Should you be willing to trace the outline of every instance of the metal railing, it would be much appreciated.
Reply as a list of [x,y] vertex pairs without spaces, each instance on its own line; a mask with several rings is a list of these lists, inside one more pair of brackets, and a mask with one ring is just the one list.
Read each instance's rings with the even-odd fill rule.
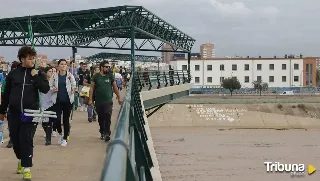
[[140,98],[140,92],[143,86],[140,77],[141,74],[148,78],[142,80],[148,80],[148,88],[149,90],[153,87],[154,81],[159,89],[163,83],[166,86],[172,86],[180,83],[180,81],[190,82],[190,76],[183,76],[188,74],[184,72],[178,71],[149,71],[147,77],[145,72],[135,72],[128,84],[123,104],[121,106],[117,122],[114,130],[114,134],[108,145],[105,163],[100,180],[103,181],[151,181],[153,180],[150,169],[153,167],[153,163],[147,143],[148,138],[144,127],[145,123],[144,115],[144,111],[142,107],[142,102]]
[[191,77],[188,73],[187,71],[179,70],[169,70],[167,71],[141,71],[135,72],[136,77],[135,78],[139,87],[140,91],[145,90],[158,89],[162,87],[165,87],[177,85],[188,83],[190,83],[191,79]]

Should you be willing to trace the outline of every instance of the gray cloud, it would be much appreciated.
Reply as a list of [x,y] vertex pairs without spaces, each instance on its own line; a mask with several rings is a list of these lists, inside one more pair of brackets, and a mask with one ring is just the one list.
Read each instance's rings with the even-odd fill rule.
[[[217,56],[233,56],[236,54],[245,56],[247,55],[256,56],[260,55],[265,56],[271,56],[275,55],[282,56],[287,53],[292,53],[297,54],[302,53],[309,56],[315,56],[319,55],[318,50],[319,44],[319,28],[318,22],[320,15],[320,1],[314,0],[267,0],[174,0],[101,0],[13,0],[1,2],[0,10],[0,18],[21,16],[26,15],[69,11],[123,5],[141,5],[196,39],[197,41],[193,48],[193,52],[198,52],[200,44],[209,41],[215,42]],[[39,52],[48,54],[50,58],[61,57],[65,57],[71,55],[71,50],[66,48],[40,48]],[[14,59],[16,55],[17,48],[0,47],[0,54],[7,58]],[[91,49],[89,50],[79,50],[79,54],[88,55],[102,51]]]

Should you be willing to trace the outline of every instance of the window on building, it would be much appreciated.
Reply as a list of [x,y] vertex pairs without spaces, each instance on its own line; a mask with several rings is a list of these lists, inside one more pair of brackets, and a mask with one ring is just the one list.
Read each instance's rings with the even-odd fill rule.
[[269,76],[269,82],[274,82],[274,76]]
[[286,82],[287,80],[286,81],[286,76],[282,76],[282,82]]
[[187,71],[188,70],[188,66],[186,65],[182,65],[182,70]]
[[244,66],[244,70],[247,71],[249,70],[249,64],[245,64]]
[[208,83],[212,83],[212,77],[207,77],[207,81]]
[[262,76],[257,76],[257,81],[260,82],[262,81]]
[[207,71],[212,71],[212,65],[207,65]]
[[274,64],[269,64],[269,70],[274,70]]
[[195,83],[200,83],[200,77],[195,77]]
[[299,82],[299,76],[294,76],[294,82]]
[[220,67],[220,71],[224,71],[224,64],[221,64]]
[[299,70],[299,64],[294,64],[294,70]]
[[224,77],[220,77],[220,84],[224,79]]
[[237,70],[237,64],[232,64],[232,70],[235,71]]
[[257,64],[257,70],[262,70],[262,64]]
[[244,78],[244,82],[248,83],[249,81],[249,76],[245,76]]
[[200,65],[195,65],[195,71],[200,71]]
[[282,64],[282,70],[286,70],[286,64]]

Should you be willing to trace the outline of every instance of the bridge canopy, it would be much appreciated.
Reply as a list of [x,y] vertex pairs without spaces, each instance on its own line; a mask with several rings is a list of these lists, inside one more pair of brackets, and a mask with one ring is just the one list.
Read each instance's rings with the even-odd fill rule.
[[[33,27],[35,42],[35,46],[54,47],[72,47],[87,48],[116,49],[129,50],[132,48],[126,48],[132,38],[141,40],[139,44],[136,40],[135,43],[135,50],[146,51],[163,51],[161,46],[165,43],[173,47],[170,51],[190,53],[195,40],[169,23],[163,20],[142,6],[127,6],[110,7],[106,8],[67,12],[11,18],[0,19],[0,46],[18,46],[31,44],[28,34],[28,24],[31,19]],[[161,43],[156,46],[152,41],[158,39]],[[148,47],[144,46],[147,44],[152,45]]]
[[[106,59],[112,60],[127,61],[131,61],[131,54],[127,54],[111,53],[102,52],[88,57],[87,58],[88,62],[100,62]],[[135,61],[148,62],[159,62],[161,61],[161,57],[155,56],[137,55],[136,54],[134,59]]]

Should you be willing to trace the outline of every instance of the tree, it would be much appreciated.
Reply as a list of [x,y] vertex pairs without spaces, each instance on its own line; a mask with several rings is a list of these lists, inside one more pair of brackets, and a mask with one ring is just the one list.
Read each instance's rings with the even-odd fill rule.
[[227,78],[223,80],[222,79],[221,86],[222,87],[229,90],[231,94],[232,97],[232,92],[235,90],[237,90],[241,88],[241,85],[238,79],[234,78],[233,78],[229,77],[231,78]]
[[253,84],[255,89],[258,90],[259,90],[259,93],[261,97],[261,92],[267,90],[268,88],[268,84],[261,81],[254,81],[252,82]]
[[316,70],[316,82],[318,83],[320,80],[320,70]]

